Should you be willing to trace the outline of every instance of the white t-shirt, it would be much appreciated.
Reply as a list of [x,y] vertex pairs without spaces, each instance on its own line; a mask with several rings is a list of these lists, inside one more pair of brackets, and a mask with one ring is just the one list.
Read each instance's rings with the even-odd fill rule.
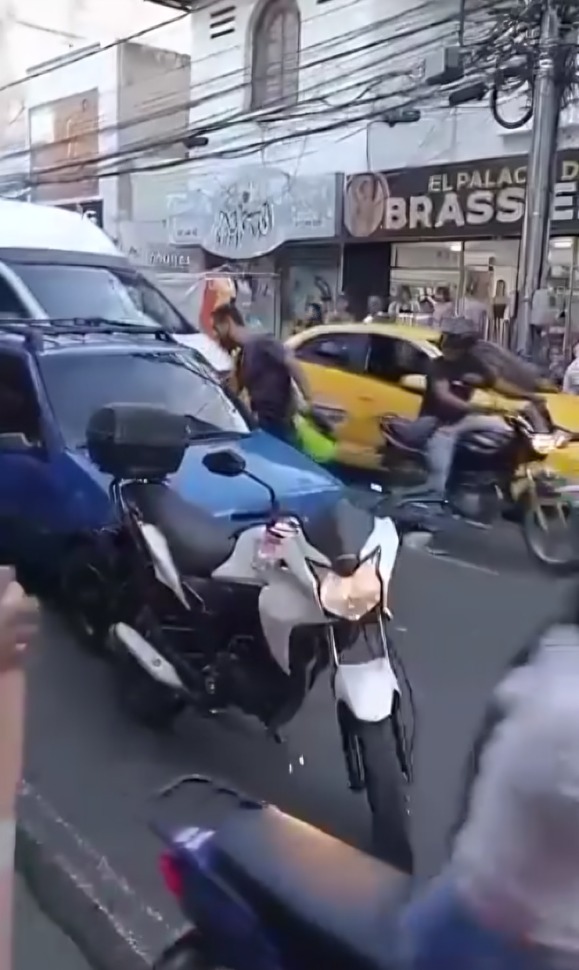
[[579,631],[575,626],[553,627],[543,638],[536,659],[526,667],[511,673],[499,688],[499,697],[508,713],[491,738],[481,760],[480,774],[474,786],[469,817],[458,837],[451,864],[459,887],[484,911],[496,913],[508,929],[571,960],[571,967],[579,966]]
[[579,395],[579,359],[574,359],[567,368],[564,375],[562,388],[565,393]]

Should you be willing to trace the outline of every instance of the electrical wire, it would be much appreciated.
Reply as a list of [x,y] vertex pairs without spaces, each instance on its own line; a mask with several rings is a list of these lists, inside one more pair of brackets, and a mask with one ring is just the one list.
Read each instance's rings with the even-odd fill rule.
[[[263,139],[259,142],[242,145],[232,149],[222,149],[217,152],[210,152],[200,156],[200,161],[217,157],[241,157],[244,153],[251,152],[270,145],[296,138],[306,137],[310,135],[344,126],[344,118],[325,125],[312,128],[305,131],[299,130],[269,139],[264,145]],[[229,117],[220,122],[213,125],[213,132],[226,129],[239,122],[261,120],[266,121],[286,120],[292,116],[287,110],[280,112],[275,112],[273,118],[263,114],[258,120],[244,112],[238,113],[237,117]],[[425,23],[395,35],[395,39],[399,41],[401,37],[409,37],[425,30],[451,22],[456,24],[456,17],[442,18],[434,24]],[[192,163],[190,158],[174,160],[168,160],[145,167],[139,167],[138,172],[149,171],[156,171]],[[150,152],[160,147],[166,147],[166,144],[158,140],[149,142],[145,145],[132,146],[124,151],[127,155],[130,151],[133,155],[136,150]],[[35,182],[42,176],[60,170],[70,170],[71,166],[70,162],[60,166],[53,166],[35,173]],[[364,52],[392,40],[392,37],[374,41],[358,49],[355,53]],[[370,99],[371,105],[398,96],[399,92],[392,92]],[[319,115],[325,110],[333,112],[350,108],[351,104],[339,106],[331,105],[325,109],[317,110],[314,114]],[[366,118],[376,117],[380,112],[373,111],[367,114],[349,119],[348,123],[358,123]],[[106,156],[100,156],[93,161],[114,161],[123,155],[117,151]],[[346,51],[342,49],[339,54],[322,59],[321,63],[335,60],[350,55],[352,51]],[[125,172],[121,169],[98,173],[98,177],[114,177]],[[61,177],[55,180],[57,183],[78,181],[80,175],[76,174],[68,178]],[[302,102],[298,112],[293,113],[293,117],[305,117]],[[380,83],[389,76],[384,76],[373,80],[372,84]],[[303,66],[302,70],[315,66],[321,62],[313,62],[313,64]],[[55,184],[42,177],[42,184]],[[136,123],[142,124],[145,119],[141,118],[136,119]],[[222,92],[215,92],[212,97],[222,96]],[[339,43],[343,44],[344,37],[336,38]],[[93,159],[82,162],[86,166]],[[432,5],[427,3],[422,5],[423,8]],[[133,167],[124,171],[134,172]],[[364,65],[361,70],[367,69],[368,65]],[[397,55],[407,53],[396,51]],[[417,85],[416,90],[425,86]],[[390,21],[399,18],[386,18]],[[425,46],[433,43],[431,39]],[[320,87],[320,82],[313,87]],[[200,99],[202,103],[208,99]],[[234,90],[239,90],[237,85]],[[375,23],[372,28],[376,28]]]
[[100,54],[118,47],[124,43],[130,43],[158,30],[176,23],[190,16],[189,12],[185,12],[154,25],[108,43],[88,50],[81,50],[76,54],[67,55],[64,62],[52,63],[29,72],[24,76],[0,86],[0,94],[13,89],[30,81],[43,77]]
[[[408,21],[407,15],[396,14],[352,31],[302,49],[300,57],[300,75],[312,69],[334,64],[338,60],[345,57],[351,57],[368,51],[390,42],[410,37],[426,30],[455,23],[455,17],[449,15],[434,22],[425,22],[419,26],[412,27],[386,38],[381,38],[344,51],[344,45],[353,40],[374,32],[378,29],[391,27],[399,20]],[[251,86],[251,79],[240,85],[238,79],[246,75],[246,69],[242,67],[219,77],[221,82],[224,78],[232,78],[231,86],[220,88],[197,99],[190,99],[169,107],[165,103],[158,110],[117,123],[91,130],[90,133],[100,135],[118,132],[179,113],[185,110],[192,110],[209,101],[218,101]],[[338,51],[307,63],[303,62],[303,55],[330,45],[340,47]],[[424,0],[413,12],[418,12],[436,8],[435,0]],[[30,149],[24,149],[5,156],[12,160],[28,156]],[[50,143],[51,149],[69,143],[70,139],[61,139]],[[190,87],[189,94],[197,88],[205,90],[208,82],[204,81]],[[245,110],[238,113],[239,117],[248,117],[249,113]],[[96,54],[99,50],[89,51],[87,57]],[[198,123],[214,117],[214,112]],[[68,66],[68,60],[66,65],[58,65],[55,69]],[[257,118],[261,114],[258,111],[253,113]],[[271,109],[264,109],[264,113],[271,113]],[[124,41],[117,41],[113,46]],[[324,82],[318,82],[319,87]]]
[[[287,108],[280,110],[276,108],[270,109],[269,115],[265,109],[257,114],[241,111],[234,115],[230,115],[221,121],[205,124],[204,118],[196,124],[196,128],[207,134],[229,129],[236,124],[258,121],[263,124],[286,119],[290,117],[304,117],[304,104],[308,103],[307,99],[301,99],[298,112],[288,112]],[[82,161],[86,167],[95,161],[112,161],[135,154],[137,151],[146,153],[173,145],[182,141],[187,132],[182,132],[168,138],[158,139],[142,143],[138,143],[105,155],[99,154],[98,159],[90,157]],[[333,54],[326,58],[304,65],[303,70],[323,64],[335,62],[339,59],[347,58],[378,46],[391,43],[394,38],[390,36],[352,50],[342,50],[337,54]],[[441,18],[435,25],[429,23],[407,30],[395,35],[395,39],[399,42],[401,38],[409,38],[427,29],[432,30],[432,26],[445,25],[450,21],[455,24],[455,18]],[[71,162],[66,162],[37,171],[36,176],[52,174],[62,171],[70,170]],[[399,72],[393,71],[372,80],[373,85],[396,76]],[[403,56],[412,50],[417,51],[414,43],[411,47],[395,51],[394,57]],[[330,105],[327,110],[333,111],[346,109],[350,105]],[[220,91],[196,103],[202,103],[215,97],[222,96],[224,92]],[[365,73],[371,65],[365,63],[359,70]],[[323,82],[316,82],[309,90],[318,89]],[[429,38],[424,47],[432,46],[433,40]],[[69,181],[78,181],[78,175],[70,176]],[[189,163],[190,159],[178,159],[178,163]],[[316,97],[309,99],[309,103],[320,99]],[[198,155],[200,161],[207,155]],[[319,114],[324,109],[319,109],[314,113]],[[195,102],[186,102],[189,107]],[[57,181],[66,181],[66,178],[62,178]],[[184,106],[180,105],[178,110],[182,110]],[[142,123],[144,119],[140,118],[138,122]],[[382,55],[379,61],[374,64],[381,63]],[[405,71],[409,70],[408,64]],[[234,90],[239,90],[237,85]],[[390,93],[387,97],[393,97]],[[380,95],[380,99],[386,95]],[[156,165],[154,170],[159,169]],[[170,160],[172,165],[174,160]],[[43,180],[46,185],[46,179]]]
[[[63,62],[51,64],[12,82],[4,87],[0,87],[0,94],[11,87],[25,84],[28,80],[58,71],[67,69],[70,65],[132,41],[145,33],[149,33],[182,19],[186,14],[131,35],[120,38],[103,47],[93,48],[87,51],[79,51],[77,56],[69,57]],[[337,36],[320,41],[301,50],[302,59],[304,53],[329,46],[335,46],[373,32],[382,26],[390,26],[398,20],[406,20],[408,15],[399,13],[379,21],[374,21],[362,27]],[[232,71],[219,75],[219,81],[227,78],[235,82],[228,92],[239,91],[238,79],[244,78],[247,72],[245,65]],[[195,57],[195,68],[209,59],[222,57],[224,51],[215,51],[201,58]],[[418,12],[435,6],[434,0],[424,0],[412,12]],[[319,20],[330,15],[334,11],[328,11],[302,21],[302,27],[310,20]],[[210,81],[206,80],[190,86],[190,90],[197,88],[205,88]],[[121,127],[130,127],[138,123],[143,119],[139,118],[124,123]],[[101,96],[116,93],[116,88],[99,91]],[[196,14],[212,4],[195,8]],[[152,103],[162,103],[163,95],[159,99],[152,99]],[[160,110],[158,117],[163,117],[164,105]],[[120,126],[113,125],[108,128],[112,130]],[[221,96],[221,92],[217,91],[215,96]],[[154,120],[154,116],[150,116],[147,120]],[[175,71],[168,71],[169,75]]]

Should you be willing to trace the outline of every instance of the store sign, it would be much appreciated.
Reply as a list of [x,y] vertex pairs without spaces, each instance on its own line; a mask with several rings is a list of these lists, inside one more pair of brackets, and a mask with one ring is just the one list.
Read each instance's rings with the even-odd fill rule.
[[[351,176],[346,180],[344,200],[344,227],[348,236],[360,239],[407,240],[417,239],[429,240],[518,236],[521,232],[524,214],[527,178],[527,155],[418,169],[413,168],[391,173],[362,173]],[[552,223],[552,235],[579,235],[579,149],[558,153],[556,163]]]
[[199,271],[199,259],[196,253],[192,254],[183,248],[162,244],[146,245],[129,245],[126,249],[127,256],[134,262],[143,267],[154,269],[161,272],[165,271],[186,273]]
[[294,178],[279,170],[262,167],[241,170],[235,180],[216,186],[215,179],[196,184],[195,189],[169,200],[168,213],[169,236],[173,244],[199,245],[208,252],[224,259],[242,260],[256,258],[271,252],[287,241],[332,238],[336,235],[337,205],[336,175]]
[[74,212],[88,219],[100,228],[104,228],[104,222],[103,201],[99,199],[72,203],[61,204],[56,207]]

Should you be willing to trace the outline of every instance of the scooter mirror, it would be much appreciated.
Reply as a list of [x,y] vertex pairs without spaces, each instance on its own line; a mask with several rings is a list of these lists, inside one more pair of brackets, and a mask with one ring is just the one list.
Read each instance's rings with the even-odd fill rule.
[[203,457],[203,464],[211,473],[222,477],[233,478],[242,475],[246,470],[246,464],[242,456],[238,453],[232,450],[219,450],[210,452]]

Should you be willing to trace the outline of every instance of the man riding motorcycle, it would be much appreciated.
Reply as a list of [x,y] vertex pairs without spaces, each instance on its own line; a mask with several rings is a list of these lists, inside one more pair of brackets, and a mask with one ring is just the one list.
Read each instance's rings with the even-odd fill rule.
[[426,443],[426,454],[429,473],[426,486],[443,500],[455,453],[460,438],[467,432],[503,430],[505,426],[504,420],[489,409],[471,401],[476,386],[492,386],[495,376],[473,353],[479,337],[466,318],[454,318],[446,321],[441,343],[442,355],[431,361],[420,416],[433,419],[433,430]]
[[[482,340],[472,322],[464,318],[453,318],[445,321],[441,344],[442,355],[431,361],[419,420],[424,421],[428,435],[425,447],[429,474],[426,486],[443,501],[456,449],[462,436],[473,431],[505,431],[505,421],[495,409],[475,403],[472,399],[476,387],[500,390],[502,394],[524,399],[543,412],[545,405],[537,391],[538,385],[534,370],[523,365],[508,351]],[[429,431],[426,419],[432,421]]]

